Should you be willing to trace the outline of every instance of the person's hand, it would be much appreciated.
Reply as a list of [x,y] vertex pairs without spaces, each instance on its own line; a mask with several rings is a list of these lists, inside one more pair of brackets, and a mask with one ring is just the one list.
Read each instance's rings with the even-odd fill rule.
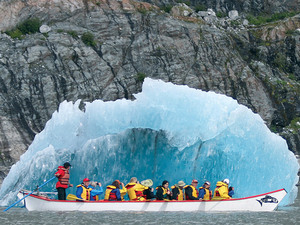
[[73,184],[69,184],[69,187],[73,187]]
[[97,182],[99,187],[101,187],[103,185],[99,182]]
[[124,187],[124,183],[122,181],[121,183],[122,187]]
[[151,188],[151,192],[154,192],[154,188]]

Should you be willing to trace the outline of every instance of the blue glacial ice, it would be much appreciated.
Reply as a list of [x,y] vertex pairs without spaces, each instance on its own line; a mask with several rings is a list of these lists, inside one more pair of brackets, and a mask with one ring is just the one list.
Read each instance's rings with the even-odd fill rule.
[[[151,178],[156,186],[166,179],[172,184],[182,180],[189,184],[194,177],[199,180],[200,184],[207,180],[211,181],[213,185],[219,180],[229,178],[235,189],[235,197],[245,197],[284,188],[288,193],[281,205],[291,204],[296,197],[299,165],[293,153],[289,151],[285,140],[270,131],[264,123],[260,116],[231,98],[212,92],[206,92],[157,80],[146,78],[141,93],[136,94],[133,101],[124,99],[111,102],[104,102],[100,100],[85,103],[85,110],[79,110],[80,100],[74,103],[65,101],[60,104],[59,110],[53,113],[52,117],[47,123],[44,130],[37,135],[27,151],[12,168],[3,183],[0,192],[1,205],[7,205],[15,201],[17,191],[21,189],[33,190],[36,186],[53,177],[57,167],[67,161],[72,164],[71,173],[71,182],[75,186],[80,183],[84,177],[101,182],[104,186],[109,184],[117,178],[126,183],[132,176],[136,176],[140,180]],[[44,186],[42,191],[55,191],[55,181]],[[75,193],[75,187],[68,189],[68,193]]]

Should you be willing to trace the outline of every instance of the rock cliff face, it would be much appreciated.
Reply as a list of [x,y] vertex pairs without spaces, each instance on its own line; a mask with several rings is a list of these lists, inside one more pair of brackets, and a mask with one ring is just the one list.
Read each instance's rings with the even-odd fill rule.
[[[58,1],[40,0],[8,1],[0,0],[0,28],[2,32],[12,29],[19,23],[29,18],[39,18],[49,29],[43,33],[28,34],[21,39],[13,39],[5,33],[0,33],[0,95],[2,102],[0,109],[0,142],[1,146],[0,167],[0,178],[4,178],[10,167],[28,147],[37,133],[41,131],[61,102],[65,100],[72,101],[79,99],[86,101],[101,99],[106,101],[123,98],[132,99],[134,93],[141,91],[142,82],[145,76],[172,82],[176,84],[185,84],[194,88],[213,91],[231,96],[261,115],[269,127],[287,139],[290,149],[298,155],[300,150],[300,103],[299,99],[300,59],[300,34],[297,30],[300,26],[300,15],[277,22],[258,27],[244,26],[242,21],[225,18],[219,19],[210,13],[205,16],[192,13],[185,14],[178,10],[179,14],[169,14],[150,4],[125,0],[70,0]],[[82,37],[88,33],[94,38],[90,44],[84,43]]]
[[160,6],[173,5],[180,2],[183,2],[187,4],[199,8],[197,9],[204,8],[210,8],[217,12],[228,12],[232,10],[237,10],[242,13],[248,14],[249,13],[257,15],[260,14],[270,14],[278,12],[289,11],[300,11],[300,0],[144,0],[147,2]]

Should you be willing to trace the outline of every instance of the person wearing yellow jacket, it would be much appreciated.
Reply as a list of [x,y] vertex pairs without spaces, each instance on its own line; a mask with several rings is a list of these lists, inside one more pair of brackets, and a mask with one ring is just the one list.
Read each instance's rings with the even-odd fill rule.
[[166,180],[165,179],[162,183],[162,185],[157,187],[156,190],[157,190],[156,195],[156,199],[159,200],[171,200],[172,198],[172,193],[169,188],[169,182]]
[[199,193],[197,188],[198,182],[196,179],[193,179],[191,185],[188,185],[184,187],[185,193],[185,199],[188,200],[196,200],[200,199],[198,197]]
[[214,191],[214,195],[212,199],[213,200],[232,199],[231,198],[228,194],[229,190],[228,192],[229,179],[224,179],[223,181],[219,181],[217,182],[216,187]]
[[211,200],[212,196],[212,191],[210,189],[210,185],[211,185],[209,181],[206,181],[199,189],[199,193],[198,198],[199,196],[199,200]]
[[184,181],[179,181],[178,184],[176,184],[171,187],[172,193],[172,199],[175,200],[183,201],[184,199],[184,189],[182,189],[186,186],[185,185]]
[[87,201],[90,201],[91,199],[91,194],[92,188],[89,187],[90,180],[88,178],[84,178],[82,184],[78,185],[77,186],[76,194],[77,198]]
[[[107,186],[106,188],[104,200],[113,201],[121,201],[122,199],[120,189],[120,183],[122,183],[118,180],[115,180],[112,184]],[[124,188],[124,183],[123,186]]]
[[132,177],[130,181],[125,187],[126,187],[129,198],[132,201],[145,201],[146,199],[146,197],[143,192],[145,192],[143,191],[149,188],[138,183],[137,179],[136,177]]

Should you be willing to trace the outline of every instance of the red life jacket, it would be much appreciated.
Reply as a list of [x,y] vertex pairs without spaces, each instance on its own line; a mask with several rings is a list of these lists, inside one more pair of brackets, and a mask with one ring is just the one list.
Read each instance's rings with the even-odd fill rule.
[[58,178],[61,184],[68,185],[69,183],[70,174],[69,176],[69,170],[68,170],[63,167],[63,168],[60,169],[62,170],[66,173],[62,176],[59,176]]
[[219,189],[221,187],[218,187],[215,191],[215,196],[220,196]]
[[116,193],[115,192],[111,192],[116,189],[116,187],[112,185],[108,185],[106,189],[104,200],[112,200],[116,201],[117,199]]
[[116,193],[115,193],[111,191],[109,195],[109,200],[115,200],[116,202],[117,198]]
[[59,178],[58,176],[58,181],[56,185],[56,188],[60,187],[64,188],[68,188],[70,175],[68,170],[62,166],[59,166],[57,170],[59,170],[56,172],[58,172],[62,170],[63,172],[64,173],[60,172]]
[[143,191],[136,191],[136,196],[138,200],[140,197],[146,197],[143,193]]

